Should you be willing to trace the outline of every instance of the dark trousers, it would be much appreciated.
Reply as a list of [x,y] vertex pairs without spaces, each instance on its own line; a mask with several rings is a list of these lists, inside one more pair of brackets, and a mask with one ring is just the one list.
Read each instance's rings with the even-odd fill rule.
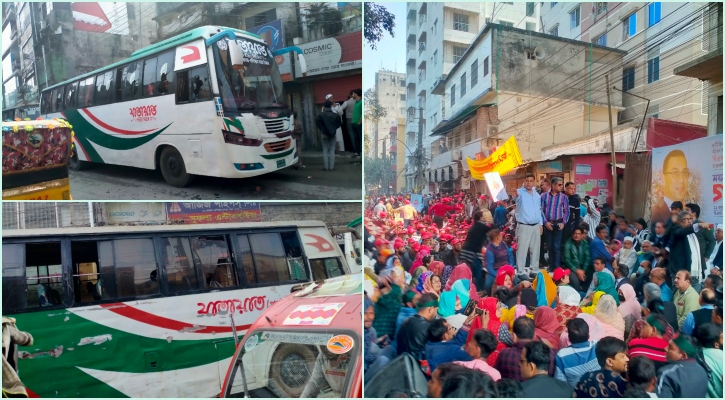
[[361,154],[361,142],[362,132],[361,134],[362,125],[356,124],[351,123],[352,131],[350,135],[350,138],[352,142],[353,150],[354,154]]
[[543,230],[544,234],[544,237],[549,256],[549,270],[552,271],[561,265],[561,246],[563,231],[559,229],[556,223],[552,223],[552,229],[550,232],[545,226]]
[[483,266],[480,259],[477,255],[474,259],[472,270],[472,274],[476,288],[476,292],[484,290],[485,284],[483,277]]
[[586,293],[593,278],[594,270],[587,270],[585,276],[585,281],[580,281],[578,277],[574,271],[570,271],[570,285],[578,292],[582,293]]

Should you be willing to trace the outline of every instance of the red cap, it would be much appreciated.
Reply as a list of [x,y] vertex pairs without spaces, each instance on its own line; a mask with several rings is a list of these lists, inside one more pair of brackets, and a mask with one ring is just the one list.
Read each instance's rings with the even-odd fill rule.
[[374,243],[375,246],[378,247],[386,245],[390,244],[388,243],[390,242],[385,239],[382,238],[376,239]]
[[463,241],[457,238],[455,238],[450,241],[451,246],[452,245],[456,245],[454,244],[460,243]]
[[420,250],[421,246],[417,243],[413,243],[411,246],[412,249],[417,252]]
[[486,195],[482,195],[481,194],[480,199],[487,199],[487,196]]
[[409,238],[407,243],[409,244],[407,245],[413,245],[411,244],[417,243],[415,239],[411,238]]
[[414,228],[411,226],[409,226],[407,230],[407,233],[411,235],[415,233],[415,228]]
[[405,201],[404,199],[404,204],[409,205],[410,203],[410,201],[406,199]]
[[387,213],[386,212],[382,212],[378,215],[380,215],[380,218],[385,218],[387,217]]
[[426,239],[428,239],[432,237],[433,235],[429,232],[424,232],[421,234],[421,238],[425,240]]
[[563,269],[559,267],[554,270],[553,275],[553,279],[554,281],[558,281],[564,277],[564,276],[569,275],[570,271],[569,269]]
[[405,243],[401,238],[400,240],[399,238],[394,241],[394,248],[397,249],[401,247],[405,247]]

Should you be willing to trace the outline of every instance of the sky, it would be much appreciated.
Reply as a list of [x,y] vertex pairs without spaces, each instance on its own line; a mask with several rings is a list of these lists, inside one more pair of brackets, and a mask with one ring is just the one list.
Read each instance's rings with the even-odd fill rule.
[[406,2],[376,2],[384,7],[395,16],[394,37],[391,38],[387,32],[381,41],[377,43],[377,50],[372,50],[367,43],[364,45],[363,56],[363,85],[365,90],[373,87],[375,83],[375,73],[383,67],[389,70],[404,73],[406,69],[405,61],[406,51],[405,35],[406,31]]

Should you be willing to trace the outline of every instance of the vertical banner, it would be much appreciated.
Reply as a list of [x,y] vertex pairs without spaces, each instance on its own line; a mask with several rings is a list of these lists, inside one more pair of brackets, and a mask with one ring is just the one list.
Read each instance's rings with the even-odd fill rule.
[[423,199],[422,194],[411,194],[410,201],[412,206],[415,208],[417,212],[421,212],[421,211],[423,207]]
[[484,180],[484,174],[491,172],[497,172],[500,174],[506,173],[524,163],[514,136],[512,135],[507,141],[490,156],[482,160],[474,160],[466,157],[467,163],[469,167],[472,178],[478,180]]
[[652,149],[652,163],[651,214],[650,219],[652,227],[656,222],[666,222],[671,214],[669,207],[672,202],[680,201],[685,205],[689,203],[695,203],[701,207],[700,220],[708,223],[717,224],[723,220],[723,201],[722,197],[723,187],[722,181],[723,175],[723,144],[722,135],[715,135],[669,146]]
[[251,28],[246,30],[249,32],[254,33],[262,37],[269,47],[272,52],[284,48],[285,44],[282,23],[282,19],[277,19],[279,20],[272,21],[266,24]]
[[497,172],[492,172],[484,174],[485,181],[492,196],[495,200],[500,201],[507,200],[508,196],[505,186],[502,181],[500,174]]
[[260,202],[214,202],[210,203],[200,202],[192,202],[186,203],[178,202],[166,203],[168,220],[182,220],[186,223],[195,224],[229,222],[261,222]]

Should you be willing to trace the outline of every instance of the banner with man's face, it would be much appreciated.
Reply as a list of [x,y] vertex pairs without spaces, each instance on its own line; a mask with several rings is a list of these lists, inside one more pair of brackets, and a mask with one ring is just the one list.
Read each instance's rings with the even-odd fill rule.
[[[699,205],[701,209],[700,221],[717,224],[723,220],[722,195],[723,142],[721,135],[716,135],[669,146],[652,149],[652,180],[650,225],[652,229],[656,222],[666,222],[671,215],[670,207],[673,202],[678,201],[682,202],[684,209],[689,202]],[[637,184],[635,181],[627,184]]]

